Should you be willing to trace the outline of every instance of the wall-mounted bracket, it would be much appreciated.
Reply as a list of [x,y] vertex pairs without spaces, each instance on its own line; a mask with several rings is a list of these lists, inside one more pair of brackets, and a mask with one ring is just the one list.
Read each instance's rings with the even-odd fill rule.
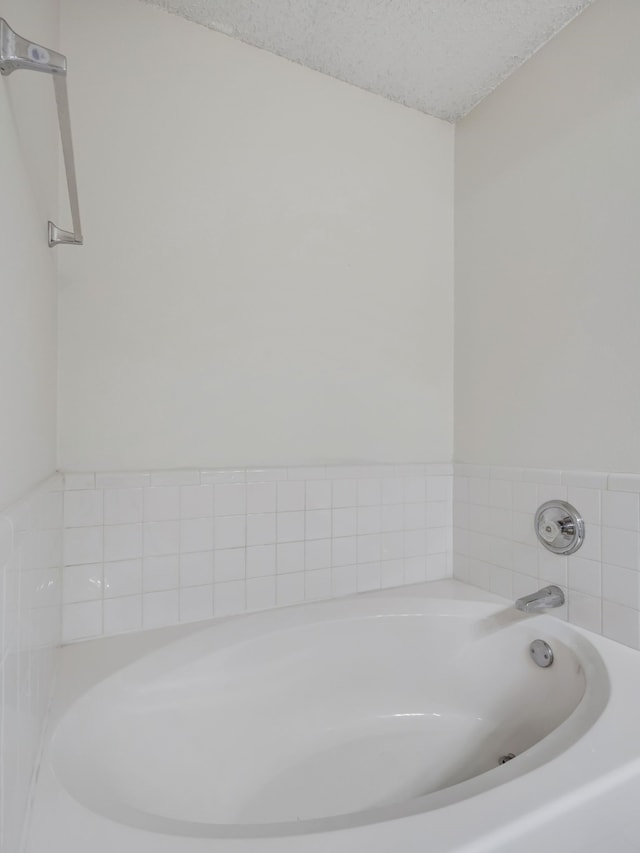
[[61,229],[52,222],[48,222],[48,243],[50,247],[60,244],[82,245],[83,241],[80,219],[79,208],[66,80],[67,68],[65,56],[26,39],[17,34],[4,19],[0,17],[0,74],[7,76],[17,70],[34,70],[52,75],[58,113],[58,117],[66,174],[73,228],[72,232]]

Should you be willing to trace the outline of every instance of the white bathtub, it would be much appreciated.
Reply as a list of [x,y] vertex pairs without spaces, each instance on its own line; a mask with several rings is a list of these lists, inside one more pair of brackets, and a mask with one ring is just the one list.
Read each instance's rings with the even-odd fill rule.
[[[551,617],[525,617],[498,600],[454,582],[439,583],[262,613],[198,627],[103,641],[64,650],[60,697],[42,767],[30,852],[96,850],[237,852],[242,853],[420,850],[496,850],[501,838],[515,837],[537,813],[539,822],[595,796],[635,773],[640,744],[622,744],[616,734],[624,704],[640,700],[640,683],[617,683],[619,666],[638,665],[638,654],[576,630]],[[549,642],[556,656],[552,667],[541,669],[530,659],[529,644],[539,637]]]

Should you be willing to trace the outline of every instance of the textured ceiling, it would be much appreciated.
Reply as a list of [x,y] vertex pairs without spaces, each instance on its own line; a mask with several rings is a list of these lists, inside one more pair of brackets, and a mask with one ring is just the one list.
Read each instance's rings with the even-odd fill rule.
[[593,0],[145,0],[153,4],[211,28],[387,98],[452,122],[463,116]]

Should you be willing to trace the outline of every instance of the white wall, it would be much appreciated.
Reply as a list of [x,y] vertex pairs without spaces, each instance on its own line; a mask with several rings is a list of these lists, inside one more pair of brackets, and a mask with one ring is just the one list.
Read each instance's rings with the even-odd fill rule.
[[456,458],[467,462],[554,468],[585,468],[617,472],[640,472],[640,333],[640,239],[640,49],[640,4],[635,0],[605,0],[594,4],[460,123],[456,131]]
[[60,465],[67,470],[218,465],[287,464],[366,460],[386,462],[450,460],[452,448],[452,276],[453,130],[450,126],[132,0],[63,0],[62,48],[69,56],[71,101],[86,247],[60,253],[62,284],[60,312]]
[[[44,75],[20,71],[0,80],[0,248],[0,388],[2,392],[2,415],[0,419],[0,509],[5,507],[51,473],[55,467],[56,393],[56,300],[55,253],[47,247],[47,219],[56,217],[58,137],[52,82]],[[17,32],[52,47],[58,43],[59,7],[57,0],[4,0],[0,13]]]

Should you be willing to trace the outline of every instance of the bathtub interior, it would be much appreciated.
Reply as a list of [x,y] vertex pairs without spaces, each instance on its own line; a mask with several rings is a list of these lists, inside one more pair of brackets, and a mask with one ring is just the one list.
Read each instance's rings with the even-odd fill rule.
[[[555,653],[554,665],[544,670],[530,660],[528,644],[539,636],[538,624],[492,605],[455,601],[416,602],[409,599],[396,601],[387,611],[378,605],[350,616],[347,610],[306,624],[295,617],[260,615],[208,627],[146,657],[112,675],[82,696],[61,719],[52,741],[52,763],[61,782],[72,795],[90,809],[121,823],[171,834],[210,837],[261,837],[323,831],[391,819],[448,805],[493,788],[554,758],[578,739],[603,711],[608,691],[604,666],[590,643],[560,623],[545,634]],[[510,753],[517,757],[500,766],[500,758]],[[251,619],[263,625],[254,632]]]

